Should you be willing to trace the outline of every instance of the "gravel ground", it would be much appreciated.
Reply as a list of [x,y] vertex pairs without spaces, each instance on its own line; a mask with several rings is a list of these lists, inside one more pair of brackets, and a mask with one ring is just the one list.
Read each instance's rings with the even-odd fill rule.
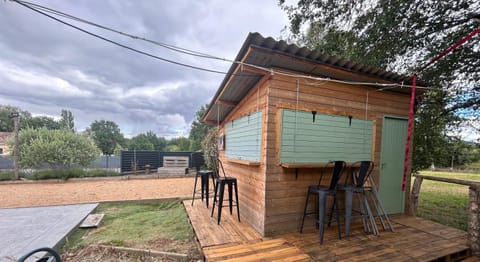
[[179,178],[162,178],[140,179],[133,178],[129,179],[122,179],[116,178],[95,180],[67,181],[50,181],[14,183],[0,183],[0,208],[11,207],[24,207],[83,203],[109,201],[140,200],[147,199],[176,198],[184,198],[191,197],[193,189],[194,177],[181,177]]

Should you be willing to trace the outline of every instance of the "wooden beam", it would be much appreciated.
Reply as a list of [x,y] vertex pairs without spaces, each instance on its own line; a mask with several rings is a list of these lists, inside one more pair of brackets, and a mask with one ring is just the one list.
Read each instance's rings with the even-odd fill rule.
[[221,105],[231,106],[235,106],[239,103],[238,102],[225,100],[219,99],[218,99],[216,103],[216,104]]
[[480,189],[480,182],[465,180],[457,179],[447,178],[432,176],[428,176],[415,174],[414,176],[416,177],[420,177],[425,179],[430,180],[442,182],[450,183],[468,186]]
[[245,64],[246,65],[240,65],[241,71],[244,72],[257,73],[255,74],[265,75],[270,74],[272,73],[267,70],[264,70],[257,68],[256,67]]
[[208,125],[217,125],[217,122],[216,121],[208,120],[204,120],[203,122]]

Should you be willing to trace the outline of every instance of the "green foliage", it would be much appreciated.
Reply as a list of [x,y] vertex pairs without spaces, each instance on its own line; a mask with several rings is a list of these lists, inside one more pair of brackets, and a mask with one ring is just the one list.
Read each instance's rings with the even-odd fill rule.
[[74,132],[74,118],[72,112],[68,110],[62,109],[61,114],[61,118],[59,122],[60,127],[64,129],[70,130],[70,131]]
[[193,232],[182,204],[179,202],[153,202],[151,203],[104,203],[99,206],[96,213],[104,213],[105,216],[102,222],[102,227],[98,229],[77,231],[74,235],[72,240],[68,243],[67,249],[74,250],[87,245],[102,244],[118,246],[134,247],[143,246],[156,239],[167,239],[172,241],[179,240],[188,240],[193,238]]
[[5,181],[14,180],[15,178],[15,176],[14,171],[10,171],[8,170],[6,171],[0,170],[0,181]]
[[178,138],[173,138],[167,142],[167,146],[165,149],[165,151],[170,152],[189,151],[190,147],[190,142],[191,142],[188,138],[182,137]]
[[25,126],[26,128],[37,129],[44,128],[50,130],[57,130],[61,129],[61,126],[59,122],[57,122],[54,118],[46,116],[36,116],[38,117],[33,117],[26,120],[25,121]]
[[208,104],[204,104],[196,113],[196,117],[194,121],[192,122],[189,136],[190,142],[191,140],[189,151],[197,151],[201,149],[201,144],[203,139],[205,138],[212,126],[209,126],[202,122],[202,119],[208,108]]
[[102,120],[98,121],[97,120],[92,123],[90,127],[86,132],[90,134],[98,148],[101,150],[104,155],[112,155],[114,152],[117,145],[123,143],[124,138],[120,131],[120,129],[116,123],[111,121]]
[[30,128],[34,129],[45,128],[51,130],[56,130],[66,128],[73,131],[74,129],[74,121],[73,116],[71,112],[66,110],[62,110],[61,115],[62,118],[58,121],[51,117],[45,116],[40,116],[32,117],[31,113],[27,111],[24,111],[19,108],[10,106],[6,106],[0,105],[0,132],[13,132],[14,126],[13,120],[9,117],[12,112],[18,112],[20,115],[20,128]]
[[31,118],[31,114],[29,112],[25,111],[22,110],[17,107],[15,107],[7,105],[0,105],[0,132],[13,132],[14,130],[14,122],[10,117],[11,113],[16,112],[18,112],[20,116],[20,126],[25,126],[25,121],[30,118]]
[[91,162],[97,157],[99,153],[93,142],[84,136],[78,135],[66,130],[48,130],[44,128],[38,129],[33,129],[30,128],[19,131],[19,163],[21,167],[28,168],[42,166],[48,166],[54,168],[64,168],[78,165],[85,166]]
[[[479,24],[472,18],[480,7],[480,2],[472,0],[444,1],[401,0],[395,1],[302,0],[291,6],[284,0],[278,1],[290,17],[290,40],[318,51],[339,56],[373,66],[410,74],[425,64],[442,51],[473,31]],[[424,95],[425,102],[418,106],[415,132],[414,170],[419,170],[437,162],[444,163],[449,157],[451,148],[455,147],[450,130],[463,126],[470,126],[480,131],[480,84],[480,61],[478,57],[480,42],[473,39],[466,43],[456,51],[429,67],[419,75],[420,79],[439,89],[439,92],[429,92]]]
[[163,151],[166,146],[167,142],[165,138],[161,137],[157,137],[155,133],[151,131],[148,131],[145,135],[146,139],[153,145],[154,149],[154,150]]
[[69,169],[44,169],[35,171],[32,175],[28,176],[28,178],[33,180],[56,179],[61,179],[66,180],[72,178],[97,177],[118,176],[122,174],[116,172],[102,169],[94,169],[86,170],[74,168]]
[[214,159],[218,158],[219,154],[218,147],[218,128],[214,128],[209,131],[209,132],[205,138],[202,142],[202,149],[204,154],[204,158],[205,164],[209,169],[212,169],[214,163],[212,163],[212,158]]
[[[478,162],[471,163],[466,166],[466,168],[471,169],[475,169],[480,170],[480,161],[476,161]],[[477,149],[476,152],[479,152],[480,150]]]
[[144,134],[140,134],[130,139],[128,143],[128,148],[131,150],[153,150],[155,149],[154,144],[151,143],[149,138]]

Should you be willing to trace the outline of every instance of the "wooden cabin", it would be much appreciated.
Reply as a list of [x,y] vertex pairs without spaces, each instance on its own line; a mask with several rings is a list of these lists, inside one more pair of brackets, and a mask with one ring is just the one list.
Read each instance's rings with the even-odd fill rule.
[[[411,88],[403,86],[378,85],[397,83],[411,84],[409,78],[340,58],[327,55],[271,38],[265,38],[257,33],[250,33],[244,43],[213,99],[203,120],[212,125],[218,125],[220,133],[220,157],[227,174],[238,178],[240,210],[242,222],[247,222],[263,236],[270,236],[299,231],[308,185],[317,184],[322,165],[330,160],[343,160],[350,163],[362,160],[373,160],[376,165],[372,175],[379,188],[382,203],[389,213],[405,213],[409,186],[404,193],[402,186],[405,147]],[[411,184],[408,176],[406,184]]]

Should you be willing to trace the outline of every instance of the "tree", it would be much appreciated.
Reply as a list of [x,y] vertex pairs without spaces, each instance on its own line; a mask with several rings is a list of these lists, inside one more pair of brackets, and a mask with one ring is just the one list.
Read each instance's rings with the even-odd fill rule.
[[59,122],[60,127],[64,129],[71,130],[73,133],[74,131],[74,118],[72,112],[68,110],[62,109],[61,112],[61,118]]
[[10,118],[10,115],[14,112],[18,112],[20,116],[20,126],[24,126],[27,119],[31,118],[31,114],[29,112],[21,110],[20,108],[7,105],[0,105],[0,132],[13,132],[14,128],[14,122],[12,118]]
[[208,108],[208,104],[205,104],[197,111],[195,116],[196,116],[194,121],[192,122],[189,137],[190,141],[191,139],[190,147],[189,151],[196,151],[201,149],[202,140],[205,138],[212,127],[207,125],[201,121]]
[[[480,6],[480,2],[472,0],[444,1],[403,0],[399,1],[353,1],[303,0],[294,5],[287,5],[284,0],[279,0],[280,4],[289,15],[290,23],[290,39],[301,45],[329,54],[341,56],[351,60],[402,73],[411,74],[441,52],[477,28],[479,24],[473,18]],[[479,41],[469,41],[458,50],[434,64],[419,74],[420,79],[439,89],[439,92],[430,92],[426,94],[427,104],[421,104],[418,109],[420,113],[416,119],[414,170],[433,163],[432,159],[442,158],[444,156],[440,147],[448,142],[447,131],[456,126],[470,124],[479,129],[478,121],[480,114],[480,60],[478,59]],[[429,152],[427,156],[420,154],[425,152]],[[428,151],[434,147],[436,152]],[[436,121],[429,122],[432,118]]]
[[19,163],[22,167],[27,168],[39,167],[47,165],[51,168],[66,168],[78,165],[85,166],[92,162],[98,156],[99,152],[92,140],[80,135],[75,134],[67,130],[49,130],[45,128],[35,129],[27,128],[20,131],[19,136]]
[[87,131],[93,139],[98,148],[102,151],[103,154],[108,156],[113,154],[117,144],[122,143],[123,137],[118,126],[115,122],[111,121],[101,120],[99,121],[95,120],[90,126],[90,127]]
[[165,151],[173,152],[184,151],[189,151],[190,145],[190,141],[189,139],[184,137],[179,137],[181,138],[174,138],[168,141]]
[[447,114],[444,113],[444,109],[447,102],[444,92],[440,90],[436,90],[434,91],[429,91],[428,95],[429,99],[417,106],[414,139],[414,156],[412,160],[414,172],[432,166],[445,166],[446,161],[450,158],[450,140],[447,134],[446,123],[453,123],[459,120],[451,112]]
[[162,151],[164,150],[167,143],[166,139],[162,137],[157,137],[155,133],[151,131],[148,131],[145,135],[148,140],[154,146],[154,150]]
[[61,129],[60,123],[55,120],[54,118],[46,116],[35,116],[37,117],[32,117],[24,121],[24,126],[29,128],[36,129],[45,128],[49,130],[56,130]]
[[131,150],[154,150],[155,148],[148,138],[147,135],[143,134],[140,134],[130,139],[128,148]]

